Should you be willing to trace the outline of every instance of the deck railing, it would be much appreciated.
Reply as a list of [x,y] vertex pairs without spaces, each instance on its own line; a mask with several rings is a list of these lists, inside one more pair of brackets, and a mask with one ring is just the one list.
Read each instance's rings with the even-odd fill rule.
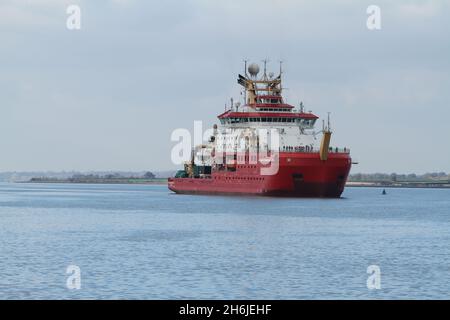
[[[304,153],[316,153],[321,152],[319,148],[299,147],[280,147],[279,151],[282,152]],[[345,147],[343,148],[334,147],[330,147],[329,149],[329,153],[345,153],[349,154],[350,153],[350,149]]]

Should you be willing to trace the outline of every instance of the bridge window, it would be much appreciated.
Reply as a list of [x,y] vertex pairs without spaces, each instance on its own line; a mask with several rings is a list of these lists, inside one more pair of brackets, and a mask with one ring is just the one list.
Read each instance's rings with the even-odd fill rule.
[[316,119],[301,119],[300,122],[301,125],[306,128],[312,128],[314,125],[316,121]]

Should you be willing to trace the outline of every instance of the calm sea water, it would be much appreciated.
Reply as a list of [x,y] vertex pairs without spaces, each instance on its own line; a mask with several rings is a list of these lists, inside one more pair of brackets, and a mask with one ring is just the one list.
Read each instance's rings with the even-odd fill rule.
[[[246,197],[223,197],[174,195],[163,186],[39,184],[0,184],[0,299],[89,299],[93,298],[158,299],[382,299],[450,298],[450,190],[426,189],[389,189],[384,197],[377,188],[347,188],[342,199],[289,199]],[[368,265],[379,265],[381,272],[381,290],[369,290],[366,286]],[[68,290],[66,269],[71,264],[81,268],[81,289]]]

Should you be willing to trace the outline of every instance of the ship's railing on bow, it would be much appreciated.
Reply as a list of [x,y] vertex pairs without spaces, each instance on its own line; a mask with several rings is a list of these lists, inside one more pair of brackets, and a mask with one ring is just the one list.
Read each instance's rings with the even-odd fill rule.
[[[320,151],[320,149],[316,148],[312,148],[308,146],[301,146],[297,147],[291,146],[282,146],[284,147],[280,147],[279,151],[282,152],[306,153],[316,153]],[[329,149],[329,153],[345,153],[349,154],[350,153],[350,149],[345,147],[343,148],[334,147],[330,147]]]
[[334,153],[350,153],[350,149],[345,147],[343,148],[334,147],[330,147],[329,150],[329,152]]

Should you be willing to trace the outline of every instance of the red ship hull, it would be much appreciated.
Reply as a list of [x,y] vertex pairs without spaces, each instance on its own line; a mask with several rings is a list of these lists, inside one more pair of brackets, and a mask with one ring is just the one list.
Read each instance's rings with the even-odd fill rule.
[[281,152],[279,156],[279,168],[277,173],[273,175],[260,175],[260,164],[251,165],[245,164],[236,166],[235,171],[217,171],[206,177],[200,178],[169,178],[168,185],[169,189],[177,193],[186,194],[231,194],[298,197],[340,197],[344,189],[351,166],[351,159],[349,153],[329,153],[328,159],[324,161],[320,159],[319,153],[303,153]]

